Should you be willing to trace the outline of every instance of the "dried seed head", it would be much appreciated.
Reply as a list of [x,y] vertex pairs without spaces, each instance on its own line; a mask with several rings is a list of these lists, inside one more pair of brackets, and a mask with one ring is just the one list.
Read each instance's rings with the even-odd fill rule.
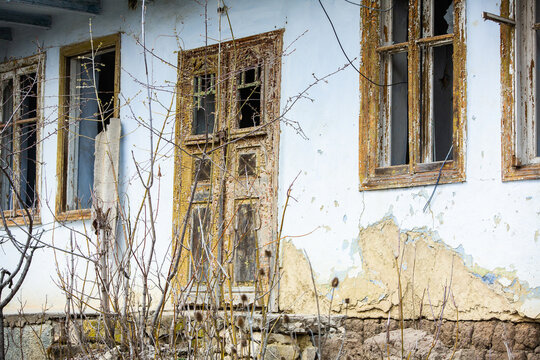
[[273,253],[269,250],[267,248],[264,252],[264,254],[267,258],[271,258],[272,254]]
[[286,314],[284,314],[283,319],[284,323],[289,323],[290,321],[290,319],[288,315]]
[[265,272],[264,268],[260,268],[259,271],[259,275],[260,277],[264,277],[265,276]]
[[196,313],[195,311],[195,318],[197,322],[202,322],[203,320],[203,316],[201,312],[197,311]]
[[237,351],[236,347],[232,347],[231,350],[232,354],[236,354],[237,352]]
[[344,301],[346,305],[347,303],[347,306],[350,302],[350,298],[345,298]]
[[347,355],[346,360],[352,360],[351,356],[349,355]]
[[246,304],[248,302],[248,298],[246,294],[241,294],[241,299],[242,303]]
[[336,277],[335,276],[332,280],[331,284],[332,288],[334,288],[338,287],[339,283],[339,279]]
[[247,341],[246,339],[242,339],[240,344],[242,348],[243,347],[247,347]]
[[245,323],[244,319],[245,318],[241,316],[237,318],[237,323],[238,327],[243,328]]

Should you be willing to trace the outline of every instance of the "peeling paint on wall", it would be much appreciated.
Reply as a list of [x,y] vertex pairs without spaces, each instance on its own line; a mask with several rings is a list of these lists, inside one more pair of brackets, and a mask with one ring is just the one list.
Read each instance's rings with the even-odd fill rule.
[[[518,279],[515,271],[498,268],[489,271],[474,264],[473,259],[465,254],[462,247],[452,249],[439,239],[436,233],[421,229],[401,231],[393,220],[388,218],[360,230],[357,242],[357,248],[351,247],[361,258],[361,269],[356,275],[349,271],[344,275],[336,274],[341,282],[334,295],[332,309],[333,313],[344,313],[347,305],[347,315],[363,318],[387,317],[389,312],[394,319],[398,317],[399,294],[396,261],[400,264],[403,290],[404,318],[410,319],[422,316],[429,318],[439,314],[444,298],[445,287],[450,288],[458,310],[460,320],[481,320],[494,319],[514,321],[528,319],[540,319],[540,289],[532,289]],[[283,245],[283,274],[280,287],[280,309],[292,313],[318,313],[307,257],[289,241]],[[322,313],[328,313],[331,289],[330,284],[318,282],[317,289]],[[450,320],[456,320],[456,309],[450,299],[443,316]]]

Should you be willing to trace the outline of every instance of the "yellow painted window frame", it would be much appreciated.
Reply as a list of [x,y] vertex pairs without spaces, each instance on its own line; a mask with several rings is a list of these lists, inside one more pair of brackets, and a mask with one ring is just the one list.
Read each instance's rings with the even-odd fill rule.
[[[35,71],[38,77],[37,86],[36,123],[36,177],[34,190],[36,199],[35,207],[30,210],[34,225],[41,223],[40,199],[39,201],[41,172],[40,160],[42,155],[41,146],[41,129],[43,126],[43,89],[45,62],[45,53],[39,53],[28,57],[13,60],[0,64],[0,75],[10,72],[15,72],[15,74],[24,74]],[[6,210],[3,214],[6,219],[7,226],[25,226],[28,222],[28,215],[22,210]],[[15,114],[15,122],[17,123],[18,114]]]
[[[381,71],[382,63],[379,57],[381,33],[381,12],[373,8],[361,7],[360,73],[360,107],[359,130],[359,165],[360,191],[436,184],[443,161],[422,164],[419,160],[422,143],[420,128],[422,124],[420,104],[421,99],[420,66],[420,33],[419,16],[421,0],[409,0],[409,24],[418,24],[414,26],[409,25],[409,39],[406,45],[408,53],[409,157],[409,164],[383,167],[378,166],[379,162],[381,102],[383,87],[376,85],[386,83]],[[454,159],[445,163],[439,180],[440,184],[465,181],[466,88],[466,57],[465,0],[454,0],[453,65],[453,149]]]
[[65,46],[60,49],[59,70],[59,91],[58,124],[57,159],[57,189],[55,205],[55,212],[57,221],[63,221],[89,219],[91,218],[91,209],[85,209],[65,211],[66,199],[67,163],[66,159],[67,153],[66,141],[68,132],[66,127],[68,115],[69,93],[69,78],[68,80],[69,69],[67,63],[71,57],[85,54],[93,50],[100,49],[115,48],[115,58],[114,103],[113,118],[119,118],[119,105],[118,96],[120,89],[120,76],[121,34],[118,33],[110,35],[91,39],[78,43]]
[[[516,30],[520,25],[518,22],[515,26],[508,24],[500,23],[500,37],[501,43],[500,47],[501,59],[501,94],[502,98],[501,139],[501,173],[502,181],[507,181],[540,179],[540,163],[523,163],[519,159],[517,145],[517,132],[520,131],[519,126],[520,108],[520,93],[527,85],[518,88],[517,83],[518,71],[516,57],[517,53],[516,34]],[[500,13],[502,17],[510,19],[516,19],[515,0],[502,0],[501,3]],[[529,91],[534,91],[534,89],[525,89]]]

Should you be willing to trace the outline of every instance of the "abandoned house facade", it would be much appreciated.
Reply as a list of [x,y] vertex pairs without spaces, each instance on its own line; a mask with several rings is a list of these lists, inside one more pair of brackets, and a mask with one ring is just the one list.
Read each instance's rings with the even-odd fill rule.
[[[304,334],[305,320],[320,315],[335,317],[333,334],[363,341],[385,331],[387,320],[393,331],[402,318],[412,329],[420,318],[431,326],[441,319],[455,327],[442,328],[450,350],[460,321],[459,346],[481,357],[513,351],[531,359],[540,357],[540,112],[535,107],[540,101],[540,0],[356,0],[242,1],[148,0],[143,10],[141,1],[89,0],[80,2],[13,0],[0,2],[0,178],[0,201],[3,229],[0,247],[0,268],[12,271],[20,260],[20,250],[11,239],[26,239],[30,227],[37,244],[26,278],[14,298],[2,309],[11,329],[21,325],[14,318],[38,314],[60,318],[67,312],[99,313],[99,309],[136,311],[171,314],[180,308],[254,304],[262,298],[271,314],[287,314]],[[55,341],[55,335],[40,335],[45,348]],[[342,351],[354,357],[356,349],[346,341]]]

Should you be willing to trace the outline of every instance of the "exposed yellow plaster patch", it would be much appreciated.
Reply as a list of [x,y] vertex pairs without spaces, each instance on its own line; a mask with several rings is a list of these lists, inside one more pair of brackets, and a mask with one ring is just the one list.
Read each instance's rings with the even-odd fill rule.
[[306,309],[306,312],[313,313],[312,307],[315,302],[313,286],[310,274],[311,274],[309,264],[302,251],[296,249],[292,243],[285,241],[282,244],[282,268],[286,270],[282,272],[282,276],[280,281],[279,304],[280,309],[284,310],[297,309]]
[[[490,271],[475,265],[470,269],[466,266],[460,254],[439,241],[435,241],[432,233],[425,231],[409,231],[402,234],[393,220],[386,220],[361,230],[358,241],[362,270],[353,276],[344,278],[335,292],[332,308],[333,312],[344,312],[344,300],[349,299],[348,315],[364,318],[387,317],[389,312],[393,318],[397,318],[399,305],[398,280],[395,262],[395,255],[399,254],[398,262],[402,263],[401,279],[403,290],[404,315],[407,319],[418,317],[422,306],[422,315],[431,318],[432,312],[438,315],[444,298],[445,285],[451,284],[452,293],[459,310],[459,319],[464,320],[481,320],[494,319],[517,321],[528,317],[538,319],[539,308],[535,302],[525,301],[528,290],[517,279],[515,271],[509,271],[500,268]],[[284,242],[283,249],[282,277],[280,287],[280,309],[289,312],[303,314],[317,314],[317,309],[309,266],[303,253],[288,242]],[[328,313],[330,284],[317,284],[321,312]],[[445,309],[444,318],[456,320],[456,312],[451,299]]]

